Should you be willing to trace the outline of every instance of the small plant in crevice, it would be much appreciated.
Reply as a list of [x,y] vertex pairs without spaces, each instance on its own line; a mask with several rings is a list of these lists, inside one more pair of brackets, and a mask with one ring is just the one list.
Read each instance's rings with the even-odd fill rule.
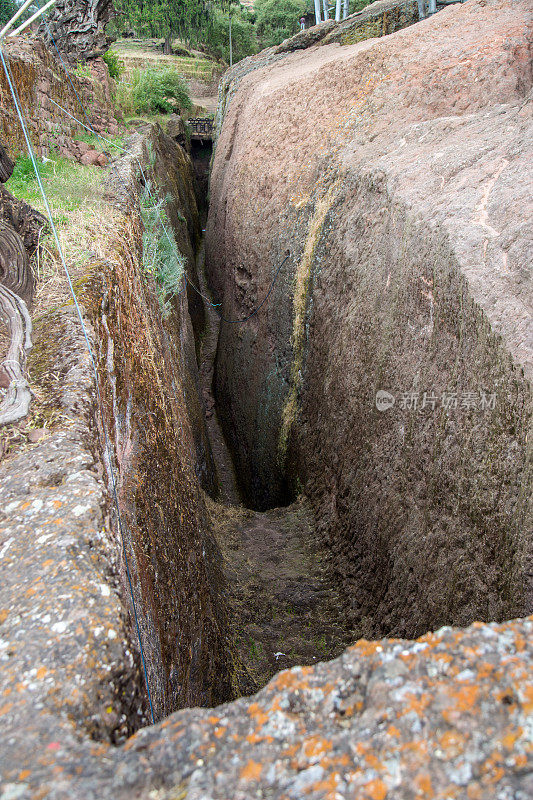
[[119,79],[125,68],[124,63],[118,56],[115,52],[109,50],[103,54],[103,59],[107,66],[109,71],[110,77],[113,79]]
[[85,78],[92,79],[93,75],[89,67],[86,63],[78,61],[74,70],[77,77],[81,78]]
[[140,208],[144,229],[142,240],[143,244],[143,271],[145,275],[153,277],[156,285],[162,316],[167,318],[171,309],[170,300],[179,293],[185,269],[185,258],[178,250],[172,233],[164,206],[169,197],[157,200],[151,192],[148,183],[141,196]]

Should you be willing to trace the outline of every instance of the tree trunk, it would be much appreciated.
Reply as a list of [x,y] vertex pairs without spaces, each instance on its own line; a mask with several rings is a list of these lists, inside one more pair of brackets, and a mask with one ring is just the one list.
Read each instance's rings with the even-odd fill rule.
[[7,353],[0,355],[0,376],[7,385],[7,393],[0,405],[0,425],[13,423],[27,415],[31,399],[31,394],[28,383],[24,376],[25,352],[31,347],[31,321],[26,303],[22,298],[26,297],[30,302],[33,294],[34,277],[28,262],[28,257],[23,241],[12,227],[0,221],[0,315],[6,320],[10,342]]
[[47,225],[47,221],[45,217],[25,202],[16,198],[4,187],[0,184],[0,220],[6,223],[14,229],[22,239],[26,250],[29,257],[31,257],[37,248],[41,231]]
[[29,304],[32,300],[35,283],[33,272],[29,264],[28,256],[22,239],[14,228],[4,222],[0,221],[0,284],[16,294]]
[[10,344],[6,356],[0,363],[0,373],[7,378],[8,384],[7,393],[0,405],[0,425],[10,424],[19,420],[27,415],[31,399],[31,394],[28,382],[24,376],[25,351],[32,347],[31,338],[32,324],[25,302],[13,292],[0,284],[0,313],[6,319],[10,340]]
[[47,22],[42,22],[39,28],[39,35],[54,49],[51,41],[51,37],[64,56],[73,61],[83,61],[103,55],[109,47],[109,41],[105,31],[106,24],[116,15],[112,0],[56,0],[55,4],[47,15]]
[[318,25],[321,21],[321,19],[320,0],[314,0],[315,8],[315,16],[316,24]]
[[[40,233],[45,223],[44,217],[25,203],[14,197],[0,183],[0,316],[7,325],[9,344],[7,352],[0,352],[0,383],[7,391],[0,405],[0,426],[16,422],[27,415],[31,399],[29,384],[24,375],[26,351],[32,346],[31,339],[32,327],[28,307],[32,300],[35,286],[35,277],[30,265],[29,257],[37,249]],[[6,160],[4,148],[0,144],[0,166],[4,174],[11,173],[10,160]]]
[[9,179],[12,174],[14,168],[14,164],[3,145],[0,142],[0,183],[5,183]]
[[163,49],[163,53],[166,55],[172,55],[172,42],[171,37],[170,35],[165,37],[164,42]]
[[230,67],[234,66],[233,65],[233,57],[232,34],[232,20],[231,9],[231,5],[230,3],[229,12],[229,49],[230,63]]

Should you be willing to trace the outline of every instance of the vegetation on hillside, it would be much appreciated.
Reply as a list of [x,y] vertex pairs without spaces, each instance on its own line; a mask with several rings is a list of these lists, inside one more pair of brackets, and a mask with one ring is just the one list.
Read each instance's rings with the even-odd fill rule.
[[179,113],[183,111],[189,111],[193,106],[185,83],[176,70],[171,67],[165,67],[160,69],[154,69],[138,70],[132,77],[132,82],[127,93],[122,96],[122,105],[125,110],[131,110],[126,107],[129,101],[132,113]]
[[274,46],[298,32],[300,28],[299,20],[308,10],[308,0],[256,0],[254,6],[256,17],[256,27],[257,33],[264,47]]
[[[156,37],[164,41],[164,54],[172,54],[173,40],[178,39],[188,48],[197,48],[229,64],[230,59],[230,22],[231,26],[232,58],[233,63],[264,48],[275,45],[296,33],[300,28],[300,18],[305,15],[311,21],[314,17],[314,0],[256,0],[253,9],[244,6],[237,0],[154,0],[149,4],[141,0],[114,0],[118,15],[112,24],[118,36],[139,38]],[[349,0],[350,14],[365,7],[372,0]],[[329,1],[330,18],[334,17],[335,9],[333,0]]]
[[4,26],[14,14],[16,11],[16,6],[13,0],[0,0],[0,25]]

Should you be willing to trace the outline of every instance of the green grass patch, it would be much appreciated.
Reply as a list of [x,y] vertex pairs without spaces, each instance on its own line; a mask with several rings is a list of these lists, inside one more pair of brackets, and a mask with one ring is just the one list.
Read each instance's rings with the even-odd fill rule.
[[[72,211],[98,204],[102,197],[102,183],[98,168],[84,166],[59,156],[55,156],[43,160],[37,159],[37,165],[52,211],[65,212]],[[45,214],[45,208],[31,159],[26,156],[20,156],[16,161],[13,173],[6,186],[15,196],[24,200]]]

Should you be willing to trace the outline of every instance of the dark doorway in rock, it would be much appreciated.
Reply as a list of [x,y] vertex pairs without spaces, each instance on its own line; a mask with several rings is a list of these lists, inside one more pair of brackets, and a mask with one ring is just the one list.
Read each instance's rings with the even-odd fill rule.
[[209,174],[210,165],[212,154],[212,142],[209,140],[200,140],[192,139],[190,143],[190,154],[192,161],[196,180],[197,190],[197,199],[200,213],[203,219],[207,214]]

